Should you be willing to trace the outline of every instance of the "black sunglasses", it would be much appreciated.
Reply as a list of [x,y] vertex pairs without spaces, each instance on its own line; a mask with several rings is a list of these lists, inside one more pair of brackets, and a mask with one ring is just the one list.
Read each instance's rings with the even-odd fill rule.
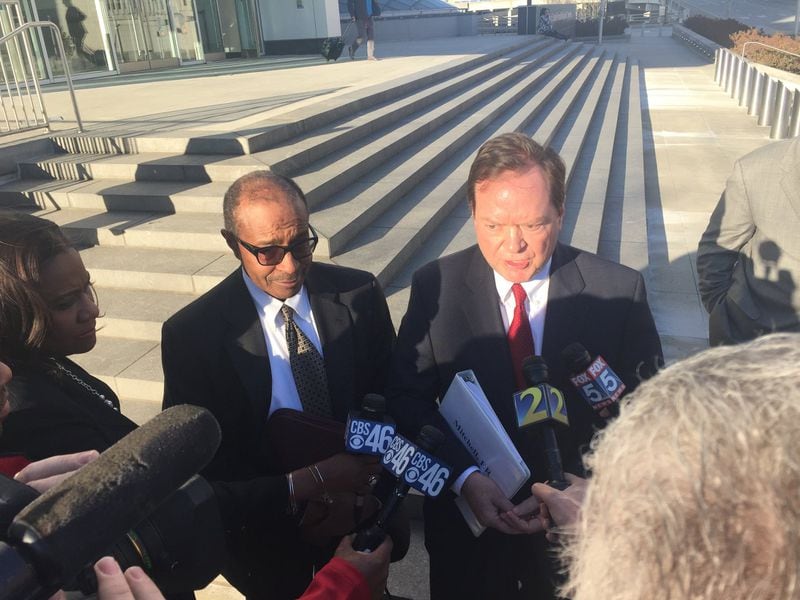
[[310,238],[298,240],[287,246],[273,245],[261,247],[257,247],[242,240],[231,233],[232,237],[237,240],[240,245],[256,257],[258,263],[264,266],[273,266],[282,262],[286,254],[290,253],[297,259],[302,259],[311,256],[318,242],[318,236],[311,226],[308,227],[311,233]]

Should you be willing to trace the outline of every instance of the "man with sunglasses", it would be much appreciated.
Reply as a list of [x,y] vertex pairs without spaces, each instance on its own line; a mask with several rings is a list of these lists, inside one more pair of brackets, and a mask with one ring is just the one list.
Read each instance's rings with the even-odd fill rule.
[[[242,265],[218,285],[167,320],[162,330],[162,357],[165,384],[164,407],[185,403],[206,407],[215,415],[222,429],[222,443],[214,460],[203,474],[210,479],[241,482],[239,503],[252,525],[233,535],[230,563],[224,574],[247,598],[298,598],[312,578],[314,565],[330,558],[301,541],[299,526],[304,500],[338,492],[369,493],[381,466],[373,457],[340,454],[286,473],[280,466],[274,442],[278,436],[268,423],[276,409],[290,409],[344,423],[349,411],[359,406],[366,392],[382,393],[395,334],[382,289],[370,273],[311,261],[318,238],[310,224],[305,196],[292,180],[265,170],[242,176],[227,191],[223,203],[224,229],[220,232]],[[276,499],[267,506],[252,506],[255,489]]]

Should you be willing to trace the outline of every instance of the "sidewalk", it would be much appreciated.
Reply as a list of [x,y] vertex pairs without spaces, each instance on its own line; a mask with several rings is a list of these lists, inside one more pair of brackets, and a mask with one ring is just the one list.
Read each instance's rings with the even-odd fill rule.
[[755,118],[751,117],[714,83],[714,66],[671,38],[669,28],[664,28],[659,38],[656,30],[648,30],[645,36],[633,35],[628,44],[606,44],[609,48],[637,57],[644,68],[644,87],[643,100],[650,265],[647,275],[648,295],[668,361],[691,354],[707,346],[707,313],[700,302],[695,265],[697,244],[737,159],[768,142],[769,128],[757,126]]

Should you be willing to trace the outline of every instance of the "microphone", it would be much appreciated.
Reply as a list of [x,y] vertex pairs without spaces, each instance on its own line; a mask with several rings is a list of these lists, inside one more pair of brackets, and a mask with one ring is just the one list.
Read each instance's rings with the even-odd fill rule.
[[368,393],[363,398],[360,411],[351,411],[348,415],[345,431],[345,446],[347,451],[352,453],[381,456],[387,451],[395,435],[396,428],[393,420],[385,415],[386,407],[386,402],[384,397],[378,394]]
[[400,435],[395,436],[382,461],[383,466],[397,478],[394,489],[378,516],[374,525],[357,533],[353,546],[355,550],[368,553],[373,551],[382,543],[386,536],[386,525],[412,487],[431,498],[439,495],[451,473],[451,467],[436,459],[433,455],[444,440],[444,434],[433,425],[424,425],[413,444]]
[[576,342],[565,347],[561,354],[563,361],[570,375],[570,380],[580,396],[601,416],[607,418],[611,416],[610,406],[619,400],[626,387],[622,381],[610,367],[604,359],[599,355],[593,359],[581,343]]
[[564,393],[548,384],[549,374],[547,365],[541,356],[530,356],[523,359],[522,372],[529,387],[515,393],[513,398],[518,428],[525,428],[535,425],[541,427],[550,477],[549,485],[560,490],[566,489],[569,485],[564,476],[560,453],[555,432],[555,425],[569,426]]
[[8,531],[8,543],[0,543],[0,600],[30,600],[47,598],[75,578],[84,567],[98,558],[118,539],[147,517],[170,495],[210,462],[219,446],[221,435],[217,422],[208,410],[188,405],[180,405],[166,410],[113,445],[97,459],[39,497],[23,509],[14,519]]
[[[393,420],[385,416],[386,406],[386,399],[381,395],[373,393],[368,393],[363,398],[360,411],[351,411],[348,415],[345,430],[345,447],[348,452],[376,456],[381,456],[387,451],[395,433],[395,424]],[[357,494],[354,503],[354,523],[359,524],[362,518],[365,501],[364,494]]]

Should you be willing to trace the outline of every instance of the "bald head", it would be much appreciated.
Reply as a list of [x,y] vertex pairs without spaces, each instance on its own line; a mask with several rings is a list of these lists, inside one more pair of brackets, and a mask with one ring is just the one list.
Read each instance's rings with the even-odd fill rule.
[[302,191],[293,180],[266,170],[250,172],[236,180],[226,192],[223,203],[224,229],[238,236],[238,208],[243,201],[254,202],[276,202],[293,204],[299,212],[305,214],[307,220],[308,214],[306,199]]

